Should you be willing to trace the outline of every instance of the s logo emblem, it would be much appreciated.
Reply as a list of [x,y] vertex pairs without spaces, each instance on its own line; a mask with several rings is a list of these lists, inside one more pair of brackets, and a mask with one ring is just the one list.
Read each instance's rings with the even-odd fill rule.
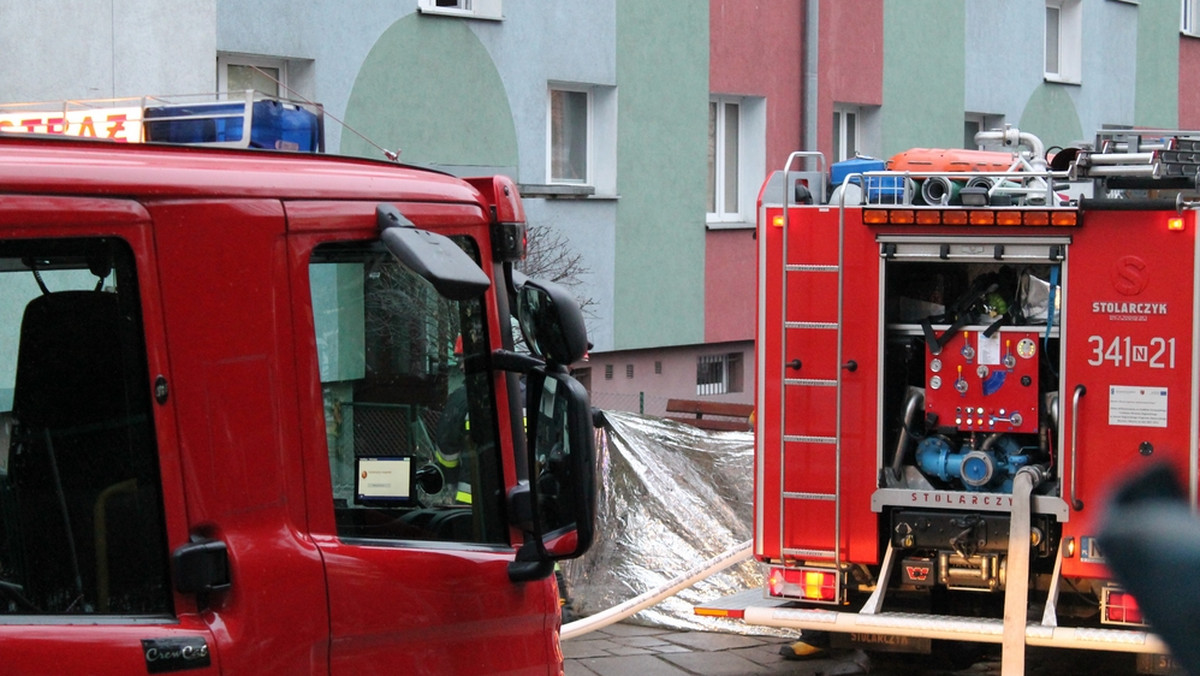
[[1147,264],[1140,258],[1133,255],[1127,255],[1118,259],[1113,268],[1111,278],[1114,289],[1119,293],[1129,296],[1136,295],[1142,292],[1148,283]]

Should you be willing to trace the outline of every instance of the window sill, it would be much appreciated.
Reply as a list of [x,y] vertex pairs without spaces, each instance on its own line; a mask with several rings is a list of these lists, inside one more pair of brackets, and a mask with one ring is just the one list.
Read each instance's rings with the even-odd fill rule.
[[453,17],[463,19],[473,19],[491,21],[503,21],[503,16],[499,14],[492,15],[473,10],[466,10],[451,8],[418,7],[418,13],[424,15]]
[[1044,77],[1044,81],[1048,83],[1066,85],[1081,86],[1081,80],[1077,78],[1074,79],[1066,77],[1046,74]]
[[588,185],[554,184],[518,184],[518,190],[523,198],[566,199],[583,199],[596,198],[595,187]]
[[1189,38],[1200,39],[1200,32],[1180,30],[1180,34],[1182,37]]
[[707,230],[743,230],[755,228],[755,223],[746,221],[709,221],[705,224]]

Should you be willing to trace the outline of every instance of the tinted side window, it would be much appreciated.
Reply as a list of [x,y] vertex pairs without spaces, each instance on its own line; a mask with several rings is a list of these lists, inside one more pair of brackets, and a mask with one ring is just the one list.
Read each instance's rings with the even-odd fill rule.
[[[427,281],[395,260],[382,246],[357,244],[319,246],[311,258],[310,275],[334,505],[339,536],[348,539],[425,540],[506,544],[509,538],[503,512],[503,486],[491,375],[486,365],[488,351],[483,298],[454,302],[439,295]],[[475,242],[461,237],[455,241],[478,261]]]
[[0,614],[164,614],[172,612],[160,484],[136,278],[131,250],[124,242],[113,239],[0,241]]

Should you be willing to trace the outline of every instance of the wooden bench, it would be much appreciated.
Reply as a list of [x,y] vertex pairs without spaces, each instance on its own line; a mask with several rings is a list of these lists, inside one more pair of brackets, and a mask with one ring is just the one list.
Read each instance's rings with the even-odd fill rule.
[[[718,431],[751,431],[750,416],[753,411],[753,405],[699,400],[669,399],[666,408],[668,419],[692,425],[702,429]],[[669,415],[673,413],[691,414],[688,416]]]

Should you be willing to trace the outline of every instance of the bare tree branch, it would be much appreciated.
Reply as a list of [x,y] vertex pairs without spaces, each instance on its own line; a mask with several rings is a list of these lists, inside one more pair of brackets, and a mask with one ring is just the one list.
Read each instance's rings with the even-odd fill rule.
[[575,295],[585,314],[591,315],[588,308],[597,304],[593,297],[581,295],[583,278],[592,271],[584,264],[584,256],[574,249],[562,232],[550,226],[541,225],[528,227],[526,257],[515,266],[528,277],[548,280],[565,287]]

